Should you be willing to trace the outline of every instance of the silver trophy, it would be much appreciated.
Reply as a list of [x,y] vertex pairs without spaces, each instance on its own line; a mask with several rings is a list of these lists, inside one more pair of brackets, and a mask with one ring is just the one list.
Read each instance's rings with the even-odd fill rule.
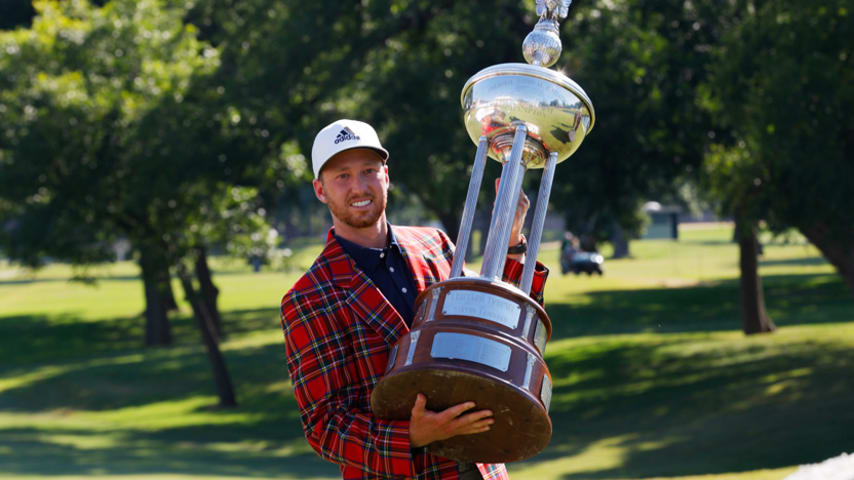
[[[475,74],[466,82],[461,95],[466,130],[478,146],[449,280],[432,285],[418,296],[412,330],[398,340],[390,353],[386,374],[372,392],[373,413],[385,418],[408,419],[417,392],[427,395],[429,409],[438,411],[465,401],[474,401],[479,409],[492,409],[495,422],[489,432],[454,437],[428,446],[433,453],[459,461],[504,462],[525,459],[544,449],[551,437],[552,427],[548,414],[553,380],[542,357],[551,331],[551,321],[541,306],[529,296],[556,164],[573,155],[593,126],[595,118],[592,103],[582,88],[568,77],[549,68],[562,53],[557,21],[566,17],[571,0],[537,0],[538,23],[523,43],[523,53],[528,64],[514,63],[494,65]],[[516,207],[525,170],[543,168],[520,289],[501,281]],[[487,155],[503,164],[499,189],[492,214],[480,275],[472,278],[461,275]]]

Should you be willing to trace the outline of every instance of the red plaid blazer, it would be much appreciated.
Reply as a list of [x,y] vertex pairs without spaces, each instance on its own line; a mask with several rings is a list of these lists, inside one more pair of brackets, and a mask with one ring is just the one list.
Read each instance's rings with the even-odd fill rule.
[[[424,448],[411,449],[407,421],[392,421],[373,417],[370,408],[370,394],[385,372],[389,351],[397,339],[409,331],[399,314],[341,247],[330,230],[325,248],[308,271],[282,299],[281,312],[289,372],[307,441],[322,457],[339,465],[344,479],[362,479],[387,477],[446,480],[459,478],[457,462],[428,454]],[[433,228],[395,227],[394,232],[414,277],[414,282],[419,292],[449,276],[454,246],[444,233]],[[485,479],[509,479],[503,464],[477,465]],[[532,291],[540,303],[548,270],[538,263]],[[522,265],[508,258],[504,274],[505,281],[512,283],[521,277]]]

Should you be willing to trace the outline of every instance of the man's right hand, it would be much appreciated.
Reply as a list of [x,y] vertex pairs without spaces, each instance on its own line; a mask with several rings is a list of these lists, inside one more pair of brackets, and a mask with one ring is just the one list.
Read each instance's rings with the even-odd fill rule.
[[465,413],[475,407],[475,402],[465,402],[448,408],[440,412],[434,412],[426,409],[427,397],[419,392],[411,412],[409,436],[412,447],[421,447],[438,440],[442,440],[459,435],[465,435],[486,432],[494,422],[491,410],[482,410]]

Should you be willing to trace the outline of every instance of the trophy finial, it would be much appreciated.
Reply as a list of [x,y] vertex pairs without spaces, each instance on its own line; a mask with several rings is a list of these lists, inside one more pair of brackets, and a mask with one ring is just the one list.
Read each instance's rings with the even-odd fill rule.
[[523,56],[529,64],[547,67],[552,66],[558,59],[562,50],[562,47],[558,32],[559,20],[566,18],[572,0],[536,0],[536,13],[540,18],[533,31],[527,35],[523,43]]

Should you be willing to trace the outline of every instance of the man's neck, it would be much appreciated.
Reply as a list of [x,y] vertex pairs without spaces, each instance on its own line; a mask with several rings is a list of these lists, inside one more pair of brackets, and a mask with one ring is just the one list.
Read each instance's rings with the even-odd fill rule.
[[360,228],[356,228],[338,221],[333,216],[333,224],[336,235],[363,247],[374,248],[382,248],[386,247],[388,239],[388,225],[384,214],[376,224],[368,227]]

